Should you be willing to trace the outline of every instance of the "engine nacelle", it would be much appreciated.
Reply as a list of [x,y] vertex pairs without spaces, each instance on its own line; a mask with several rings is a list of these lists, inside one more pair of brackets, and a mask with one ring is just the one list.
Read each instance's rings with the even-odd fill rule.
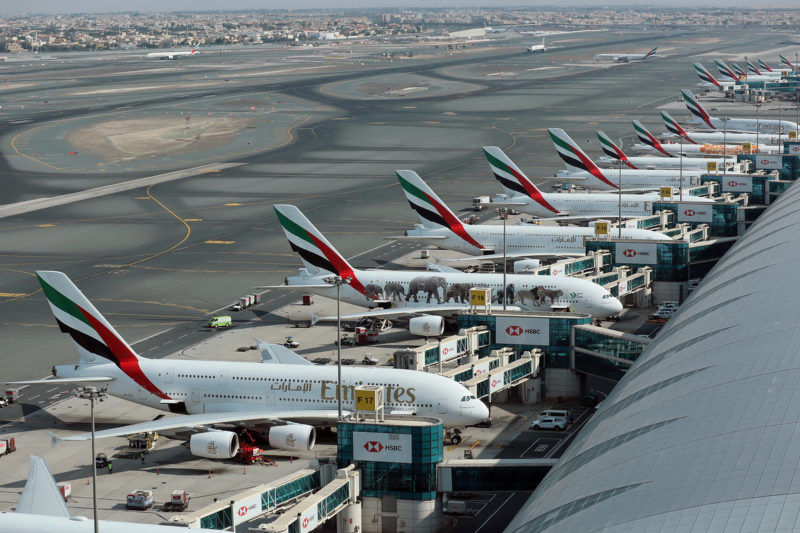
[[541,266],[541,261],[537,259],[524,259],[513,262],[513,271],[516,275],[516,273],[521,273],[537,268]]
[[444,331],[444,318],[440,316],[428,315],[423,315],[418,317],[413,317],[409,319],[409,332],[413,335],[428,337],[441,336]]
[[304,451],[313,449],[315,443],[316,435],[315,428],[311,426],[303,424],[285,424],[287,425],[274,426],[269,429],[268,436],[269,443],[272,448],[277,449],[293,451],[297,450]]
[[216,459],[229,459],[234,457],[239,449],[239,439],[236,433],[228,431],[210,431],[194,434],[190,437],[189,444],[190,451],[193,455],[205,458]]

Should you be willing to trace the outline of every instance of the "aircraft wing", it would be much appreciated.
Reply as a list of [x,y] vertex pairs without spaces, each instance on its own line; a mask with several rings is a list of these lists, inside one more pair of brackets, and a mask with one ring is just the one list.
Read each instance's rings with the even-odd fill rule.
[[117,378],[109,377],[75,377],[73,378],[61,378],[38,380],[4,382],[7,384],[20,385],[43,384],[106,384],[115,380]]
[[[99,431],[95,433],[95,438],[103,438],[125,436],[145,432],[159,432],[176,429],[190,430],[194,428],[218,424],[244,422],[279,422],[290,421],[294,422],[307,421],[328,420],[335,421],[338,416],[338,410],[320,409],[311,409],[307,410],[258,410],[208,413],[188,415],[181,415]],[[91,439],[91,433],[85,433],[64,437],[60,437],[50,433],[51,438],[54,442],[63,441],[85,441]]]

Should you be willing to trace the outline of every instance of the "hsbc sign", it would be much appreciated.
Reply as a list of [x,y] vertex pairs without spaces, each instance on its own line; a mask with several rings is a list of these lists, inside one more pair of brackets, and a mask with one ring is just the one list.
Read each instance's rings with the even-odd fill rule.
[[755,169],[763,169],[772,170],[777,169],[779,170],[783,168],[783,155],[758,155],[755,159]]
[[657,264],[657,244],[653,243],[632,243],[616,242],[615,263],[624,264],[638,264],[653,265]]
[[[752,176],[744,175],[736,175],[734,176],[722,177],[721,182],[723,192],[753,192],[753,180]],[[766,157],[774,157],[772,156],[760,156],[759,159]]]
[[495,374],[489,375],[489,386],[490,392],[494,392],[502,388],[505,384],[505,373],[506,372],[502,371]]
[[353,432],[353,460],[380,462],[412,463],[412,450],[411,435],[405,434],[361,432]]
[[236,501],[231,505],[234,525],[257,518],[262,514],[261,499],[261,494],[257,493],[246,498]]
[[300,533],[305,533],[311,531],[316,528],[318,525],[317,505],[314,504],[299,515],[298,522],[300,527],[299,529]]
[[536,318],[508,317],[498,316],[496,319],[496,329],[495,333],[496,343],[501,344],[531,345],[542,346],[549,345],[549,320],[545,318]]
[[441,361],[447,361],[454,358],[458,356],[458,349],[457,340],[442,342],[439,348],[440,352],[440,357]]
[[677,221],[682,222],[711,223],[713,215],[713,204],[709,203],[677,203]]

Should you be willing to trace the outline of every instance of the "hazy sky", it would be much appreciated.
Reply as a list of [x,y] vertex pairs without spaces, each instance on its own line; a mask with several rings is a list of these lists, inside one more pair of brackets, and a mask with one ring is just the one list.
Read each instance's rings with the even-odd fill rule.
[[538,7],[544,4],[564,6],[613,6],[658,5],[673,7],[732,7],[737,6],[763,8],[775,7],[798,8],[797,0],[767,0],[754,3],[750,0],[675,0],[665,3],[655,0],[650,1],[634,0],[546,0],[539,2],[528,0],[344,0],[333,1],[329,0],[228,0],[224,2],[217,0],[128,0],[124,2],[110,2],[106,0],[31,0],[25,1],[3,0],[0,3],[0,15],[19,15],[25,13],[91,13],[124,11],[193,11],[226,9],[230,10],[245,9],[293,9],[359,7],[408,7],[431,6],[446,7],[469,6],[523,6]]

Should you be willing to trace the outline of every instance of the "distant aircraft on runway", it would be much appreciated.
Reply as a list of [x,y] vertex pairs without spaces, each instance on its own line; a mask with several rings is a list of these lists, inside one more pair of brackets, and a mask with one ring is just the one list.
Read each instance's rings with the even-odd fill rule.
[[545,37],[542,37],[542,41],[541,44],[536,44],[532,45],[525,50],[530,53],[536,53],[538,52],[545,53],[547,52],[547,48],[545,44]]
[[[551,257],[580,257],[585,255],[585,240],[595,237],[594,227],[565,226],[515,225],[506,227],[505,232],[499,230],[497,225],[463,225],[458,222],[458,217],[414,171],[399,169],[396,173],[404,193],[412,208],[419,215],[420,223],[412,230],[407,231],[403,238],[420,241],[443,248],[479,256],[483,259],[494,259],[528,257],[534,258]],[[634,228],[621,228],[621,239],[672,241],[670,237],[658,232]],[[507,252],[502,254],[504,240]]]
[[[662,169],[707,170],[709,161],[717,164],[717,168],[721,168],[725,160],[721,158],[712,159],[696,157],[691,158],[665,153],[667,157],[651,156],[627,156],[620,147],[615,144],[612,139],[602,131],[598,131],[597,135],[603,150],[606,155],[596,160],[606,163],[616,163],[620,160],[631,169]],[[639,134],[639,128],[645,131],[638,119],[633,123]],[[728,159],[729,163],[736,162],[732,159]]]
[[636,61],[643,61],[655,56],[656,55],[657,47],[655,47],[648,52],[643,54],[630,53],[604,54],[596,54],[593,58],[597,61],[609,61],[617,63]]
[[[621,212],[623,217],[633,217],[648,216],[652,214],[652,202],[663,201],[659,194],[651,193],[638,194],[598,193],[546,193],[540,190],[508,156],[498,147],[484,146],[483,150],[495,177],[500,183],[506,194],[495,198],[492,205],[513,207],[525,213],[544,218],[572,220],[582,220],[603,217],[616,217],[619,212],[621,199]],[[684,195],[684,201],[697,202],[713,202],[710,198]]]
[[175,60],[195,55],[199,49],[199,45],[196,45],[189,51],[154,52],[149,53],[144,56],[148,59]]

